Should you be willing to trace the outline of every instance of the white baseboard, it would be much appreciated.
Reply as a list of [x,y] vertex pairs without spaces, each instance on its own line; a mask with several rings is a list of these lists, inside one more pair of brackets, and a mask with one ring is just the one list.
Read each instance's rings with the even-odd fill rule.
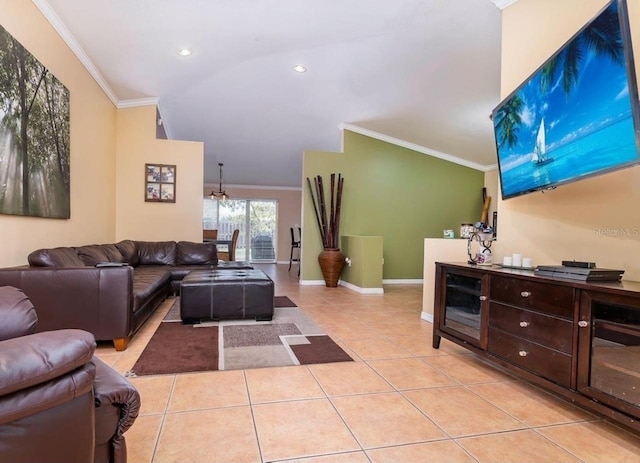
[[393,285],[396,284],[418,284],[422,285],[424,281],[422,280],[424,279],[383,279],[383,284]]
[[325,281],[323,280],[300,280],[299,283],[300,285],[305,286],[321,286],[325,285]]
[[[289,265],[289,261],[276,261],[275,263],[279,265]],[[298,266],[298,262],[294,261],[293,263],[292,261],[292,270],[295,266],[296,269]]]
[[[339,280],[338,285],[362,294],[384,294],[383,288],[362,288],[352,284],[345,281]],[[325,280],[300,280],[299,283],[302,286],[325,286]]]
[[341,280],[338,284],[361,294],[384,294],[383,288],[363,288]]
[[434,318],[433,314],[430,314],[426,312],[421,312],[421,319],[431,323],[433,324],[434,320]]

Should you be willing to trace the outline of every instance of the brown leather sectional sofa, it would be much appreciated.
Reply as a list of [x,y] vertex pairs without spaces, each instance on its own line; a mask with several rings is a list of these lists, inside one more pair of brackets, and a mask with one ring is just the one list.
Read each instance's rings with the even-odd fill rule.
[[235,262],[224,263],[218,261],[217,251],[214,243],[197,243],[181,241],[152,242],[125,240],[118,243],[42,249],[32,252],[28,257],[29,266],[0,269],[0,286],[8,285],[22,289],[34,304],[38,313],[38,332],[66,328],[75,328],[91,332],[98,341],[113,340],[117,351],[125,350],[132,334],[136,332],[171,292],[178,292],[181,279],[192,270],[201,270],[213,268],[252,268],[247,263]]

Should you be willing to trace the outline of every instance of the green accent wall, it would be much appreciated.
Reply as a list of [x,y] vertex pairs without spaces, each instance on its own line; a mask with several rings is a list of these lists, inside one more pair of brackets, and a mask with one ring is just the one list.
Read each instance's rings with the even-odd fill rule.
[[364,289],[382,289],[383,269],[383,239],[379,236],[364,236],[342,235],[341,240],[341,247],[342,251],[351,261],[351,265],[345,265],[341,275],[341,279],[358,287]]
[[421,279],[423,266],[423,243],[425,237],[442,238],[443,229],[453,229],[458,236],[460,223],[479,221],[482,209],[482,189],[484,185],[484,173],[480,171],[369,137],[345,130],[342,153],[306,151],[303,158],[303,199],[302,280],[322,280],[322,275],[316,258],[323,248],[306,181],[321,174],[325,185],[325,195],[329,195],[330,173],[341,173],[344,178],[340,231],[342,235],[383,236],[383,279]]

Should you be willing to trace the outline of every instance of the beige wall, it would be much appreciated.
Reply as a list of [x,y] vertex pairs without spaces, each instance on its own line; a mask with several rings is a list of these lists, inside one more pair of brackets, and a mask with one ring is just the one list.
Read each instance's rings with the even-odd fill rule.
[[[531,256],[534,264],[558,264],[565,259],[595,261],[599,267],[626,269],[624,280],[640,280],[640,166],[631,168],[567,185],[545,193],[534,193],[498,202],[499,227],[496,257],[517,252]],[[605,0],[520,0],[503,11],[501,96],[505,97],[531,74],[546,59],[604,6]],[[640,61],[640,1],[628,1],[637,74]],[[636,236],[620,236],[624,231]]]
[[[484,186],[486,189],[488,197],[491,197],[491,201],[488,216],[488,220],[489,224],[492,224],[493,212],[498,210],[497,209],[501,194],[500,191],[498,170],[496,168],[495,170],[489,171],[485,173],[484,182]],[[500,221],[498,216],[498,230],[500,227]]]
[[71,149],[70,170],[71,219],[65,220],[0,215],[0,267],[25,264],[28,253],[36,248],[113,241],[115,216],[114,186],[115,182],[115,141],[116,109],[83,66],[30,0],[0,0],[0,24],[23,45],[70,90]]
[[424,241],[424,266],[423,301],[421,318],[430,322],[434,322],[435,287],[436,283],[435,278],[436,269],[435,262],[466,262],[468,259],[467,245],[468,241],[464,239],[446,239],[426,238]]
[[[131,239],[152,241],[157,240],[171,240],[202,241],[202,233],[203,147],[203,143],[156,139],[156,106],[152,105],[118,110],[117,121],[116,165],[117,169],[116,184],[116,240]],[[171,164],[176,165],[176,203],[144,202],[145,180],[145,163]]]
[[[289,262],[291,246],[291,240],[289,228],[301,224],[301,190],[287,189],[274,189],[242,188],[229,186],[225,186],[224,189],[233,199],[266,199],[278,201],[277,242],[277,262]],[[207,184],[203,190],[203,196],[208,196],[212,191],[218,191],[219,184]]]

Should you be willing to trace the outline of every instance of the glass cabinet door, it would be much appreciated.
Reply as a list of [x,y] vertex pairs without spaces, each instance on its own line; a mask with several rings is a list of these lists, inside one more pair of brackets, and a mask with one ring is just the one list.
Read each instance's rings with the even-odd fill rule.
[[479,345],[481,338],[481,325],[483,302],[487,299],[483,294],[483,277],[454,273],[446,273],[446,288],[444,302],[444,310],[441,328],[446,331],[453,331],[457,335],[462,335],[472,341],[473,344]]
[[[614,298],[608,295],[592,294],[583,294],[582,304],[583,310],[579,324],[581,346],[588,347],[588,355],[583,355],[579,367],[579,389],[586,394],[630,413],[637,414],[640,409],[640,299]],[[587,353],[585,348],[581,353]]]

